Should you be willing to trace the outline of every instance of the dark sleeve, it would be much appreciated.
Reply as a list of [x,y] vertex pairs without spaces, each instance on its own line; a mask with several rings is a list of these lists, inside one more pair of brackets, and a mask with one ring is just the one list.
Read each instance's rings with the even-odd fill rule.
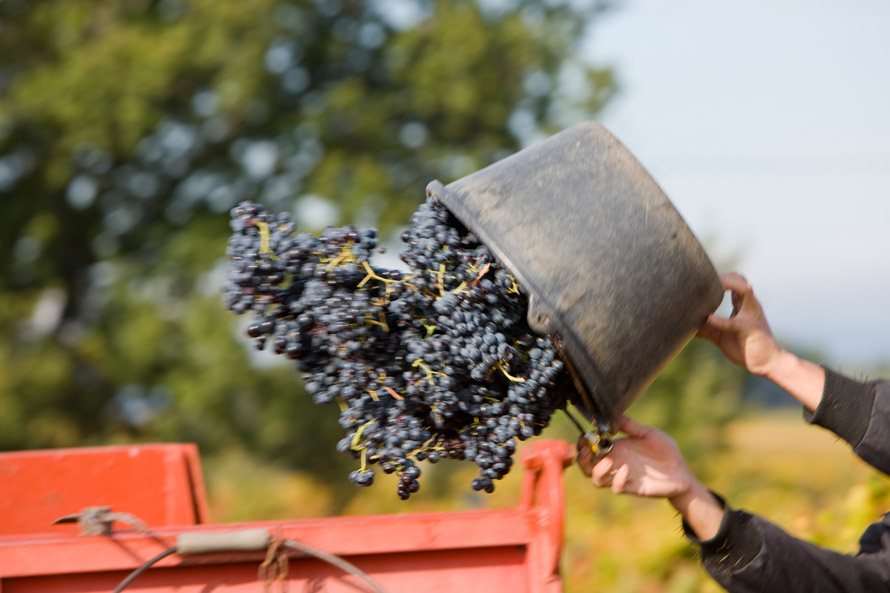
[[[730,593],[872,593],[890,590],[890,525],[879,523],[869,528],[861,541],[862,550],[858,556],[846,555],[824,549],[790,536],[772,523],[746,512],[726,507],[722,524],[714,538],[700,543],[702,563],[709,574]],[[685,523],[684,530],[690,539],[697,541]],[[865,538],[871,540],[871,546],[867,551]]]
[[808,422],[827,428],[849,443],[856,454],[868,463],[885,474],[890,475],[890,382],[884,381],[860,382],[844,376],[826,368],[826,380],[823,395],[819,405],[815,411],[811,413],[805,410],[804,417]]

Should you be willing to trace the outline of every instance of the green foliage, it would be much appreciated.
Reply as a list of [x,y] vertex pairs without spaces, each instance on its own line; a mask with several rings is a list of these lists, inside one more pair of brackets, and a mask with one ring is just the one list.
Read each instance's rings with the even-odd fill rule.
[[[347,460],[333,450],[340,433],[336,410],[317,407],[304,394],[294,369],[247,350],[239,321],[223,310],[219,296],[229,208],[244,198],[259,201],[271,209],[289,209],[309,195],[334,205],[343,222],[357,220],[389,230],[406,223],[431,179],[453,180],[575,120],[591,117],[615,91],[610,72],[576,62],[572,53],[590,18],[567,5],[527,0],[497,10],[491,2],[403,0],[400,11],[383,2],[308,0],[76,0],[40,3],[13,1],[0,3],[0,190],[3,210],[0,225],[0,317],[0,449],[29,448],[150,440],[195,440],[205,455],[240,455],[325,476],[345,476]],[[584,82],[569,96],[561,82],[569,73]],[[334,503],[344,503],[353,490],[341,489]]]

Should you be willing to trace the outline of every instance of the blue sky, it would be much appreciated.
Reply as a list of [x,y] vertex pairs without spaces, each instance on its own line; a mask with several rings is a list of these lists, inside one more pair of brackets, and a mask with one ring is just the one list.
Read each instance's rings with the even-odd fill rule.
[[864,370],[881,361],[890,361],[890,34],[890,3],[876,0],[711,2],[704,0],[627,0],[622,8],[600,19],[582,53],[596,63],[614,65],[622,90],[599,119],[630,148],[660,184],[703,242],[720,269],[735,268],[748,275],[776,333],[785,343],[823,350],[826,362]]

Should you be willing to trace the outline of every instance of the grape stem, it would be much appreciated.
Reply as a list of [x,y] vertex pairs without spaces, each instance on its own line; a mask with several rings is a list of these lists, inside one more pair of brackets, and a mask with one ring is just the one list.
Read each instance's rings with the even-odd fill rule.
[[497,367],[510,381],[515,382],[525,382],[525,379],[518,377],[511,376],[506,370],[503,365],[503,361],[498,361]]
[[366,446],[359,446],[361,439],[362,434],[365,428],[372,423],[376,422],[376,419],[373,419],[366,422],[359,427],[354,434],[352,440],[351,445],[351,449],[357,451],[366,449]]
[[354,263],[356,260],[354,255],[351,250],[354,243],[353,241],[348,241],[341,250],[340,254],[329,263],[326,269],[329,272],[342,263]]
[[390,395],[395,399],[400,400],[404,400],[404,399],[400,394],[390,387],[386,386],[383,387],[390,393]]
[[444,263],[440,263],[438,271],[429,270],[437,279],[437,285],[439,289],[439,298],[444,297],[445,290],[444,289],[444,276],[446,268]]
[[377,325],[383,328],[386,333],[390,331],[388,324],[386,322],[384,313],[381,311],[379,314],[379,321],[372,319],[368,313],[366,318],[366,322],[370,324]]
[[256,221],[255,224],[258,229],[260,237],[260,248],[258,252],[259,255],[270,254],[271,259],[276,260],[278,259],[273,251],[270,247],[270,232],[268,223],[264,222]]
[[490,267],[490,263],[485,263],[479,271],[476,278],[472,283],[472,286],[476,286],[476,285],[483,276],[489,271]]
[[434,371],[428,366],[425,364],[422,358],[419,358],[412,363],[412,367],[418,367],[422,369],[427,375],[426,379],[432,384],[433,382],[433,375],[446,376],[445,373]]
[[396,282],[396,280],[388,279],[383,278],[376,274],[367,261],[363,261],[363,266],[367,273],[366,277],[357,285],[357,288],[361,288],[365,284],[371,279],[375,279],[382,282],[386,284]]

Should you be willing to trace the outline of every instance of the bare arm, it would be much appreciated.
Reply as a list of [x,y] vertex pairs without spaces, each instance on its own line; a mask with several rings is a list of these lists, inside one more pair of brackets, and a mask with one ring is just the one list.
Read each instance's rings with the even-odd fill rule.
[[860,541],[863,553],[856,556],[833,552],[792,537],[773,524],[749,513],[728,508],[692,475],[673,439],[659,430],[640,425],[626,417],[620,421],[620,428],[627,436],[616,440],[610,455],[596,462],[585,440],[579,441],[578,463],[596,486],[641,496],[666,498],[684,517],[684,530],[699,543],[703,565],[713,578],[731,593],[778,591],[790,593],[868,593],[887,590],[887,560],[890,556],[890,526],[882,522],[871,526]]
[[[699,546],[704,567],[727,591],[746,593],[757,591],[785,591],[789,593],[861,593],[886,590],[888,581],[887,560],[890,556],[890,520],[870,526],[860,541],[862,554],[854,556],[832,552],[792,537],[773,524],[749,513],[729,508],[691,473],[674,440],[658,429],[642,426],[625,417],[618,426],[628,436],[616,440],[610,455],[597,461],[584,442],[579,443],[578,463],[597,487],[610,487],[614,492],[666,498],[684,517],[684,530]],[[716,344],[730,360],[784,388],[807,408],[806,420],[831,430],[850,443],[858,455],[879,470],[890,473],[890,382],[857,382],[795,356],[778,345],[750,285],[742,276],[732,273],[721,277],[724,287],[732,293],[733,311],[729,318],[710,317],[699,333]]]

